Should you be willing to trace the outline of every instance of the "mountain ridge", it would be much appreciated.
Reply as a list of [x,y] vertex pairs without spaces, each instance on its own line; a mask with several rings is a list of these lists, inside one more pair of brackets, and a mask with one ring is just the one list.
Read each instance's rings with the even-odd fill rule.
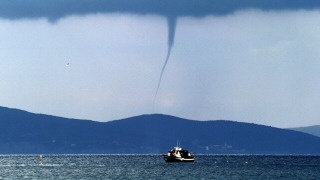
[[314,125],[312,126],[301,127],[291,128],[287,128],[289,129],[302,132],[306,133],[320,137],[320,125]]
[[22,110],[2,107],[0,107],[0,153],[3,154],[161,154],[165,153],[174,146],[177,139],[181,140],[182,147],[201,154],[320,154],[320,138],[312,135],[287,129],[284,129],[250,123],[237,122],[228,120],[214,120],[204,121],[190,120],[162,114],[152,114],[136,116],[107,122],[99,122],[88,120],[81,120],[27,112]]

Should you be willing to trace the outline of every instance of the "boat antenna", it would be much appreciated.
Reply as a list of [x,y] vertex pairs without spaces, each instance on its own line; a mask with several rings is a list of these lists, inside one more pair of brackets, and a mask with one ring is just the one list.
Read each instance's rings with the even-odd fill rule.
[[177,142],[177,147],[180,147],[181,143],[181,140],[178,139]]

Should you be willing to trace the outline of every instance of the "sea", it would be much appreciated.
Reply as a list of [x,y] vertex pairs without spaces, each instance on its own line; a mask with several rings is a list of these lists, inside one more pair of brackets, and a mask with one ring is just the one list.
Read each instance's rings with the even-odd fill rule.
[[196,179],[211,180],[215,179],[224,180],[242,180],[254,180],[261,179],[265,180],[280,179],[293,180],[295,179],[320,180],[320,156],[306,155],[195,155],[195,162],[181,163],[174,162],[166,163],[161,155],[78,155],[66,154],[64,155],[42,155],[42,165],[39,160],[39,155],[0,155],[0,179],[97,179],[164,179],[168,180],[183,179]]

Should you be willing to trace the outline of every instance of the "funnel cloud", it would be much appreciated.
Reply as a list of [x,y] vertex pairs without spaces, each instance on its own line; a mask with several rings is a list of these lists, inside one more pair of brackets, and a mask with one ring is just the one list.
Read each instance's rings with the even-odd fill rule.
[[153,106],[153,110],[154,112],[154,107],[157,94],[159,90],[163,74],[166,67],[168,61],[170,57],[171,51],[172,48],[174,43],[175,31],[177,23],[177,18],[175,17],[167,17],[168,31],[168,50],[165,62],[162,68],[162,69],[159,80],[156,92],[154,97]]

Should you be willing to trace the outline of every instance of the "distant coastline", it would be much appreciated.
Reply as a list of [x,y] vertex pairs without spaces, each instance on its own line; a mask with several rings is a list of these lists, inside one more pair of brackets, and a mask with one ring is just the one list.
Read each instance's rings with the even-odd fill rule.
[[98,122],[87,120],[83,120],[71,119],[41,114],[36,114],[21,110],[2,107],[0,107],[0,121],[1,125],[0,130],[0,154],[164,154],[175,145],[177,139],[180,139],[183,147],[197,154],[296,154],[307,154],[320,155],[320,137],[289,129],[283,129],[249,123],[245,123],[221,120],[211,121],[203,121],[189,120],[167,115],[157,114],[137,116],[120,120],[116,120],[108,122]]

